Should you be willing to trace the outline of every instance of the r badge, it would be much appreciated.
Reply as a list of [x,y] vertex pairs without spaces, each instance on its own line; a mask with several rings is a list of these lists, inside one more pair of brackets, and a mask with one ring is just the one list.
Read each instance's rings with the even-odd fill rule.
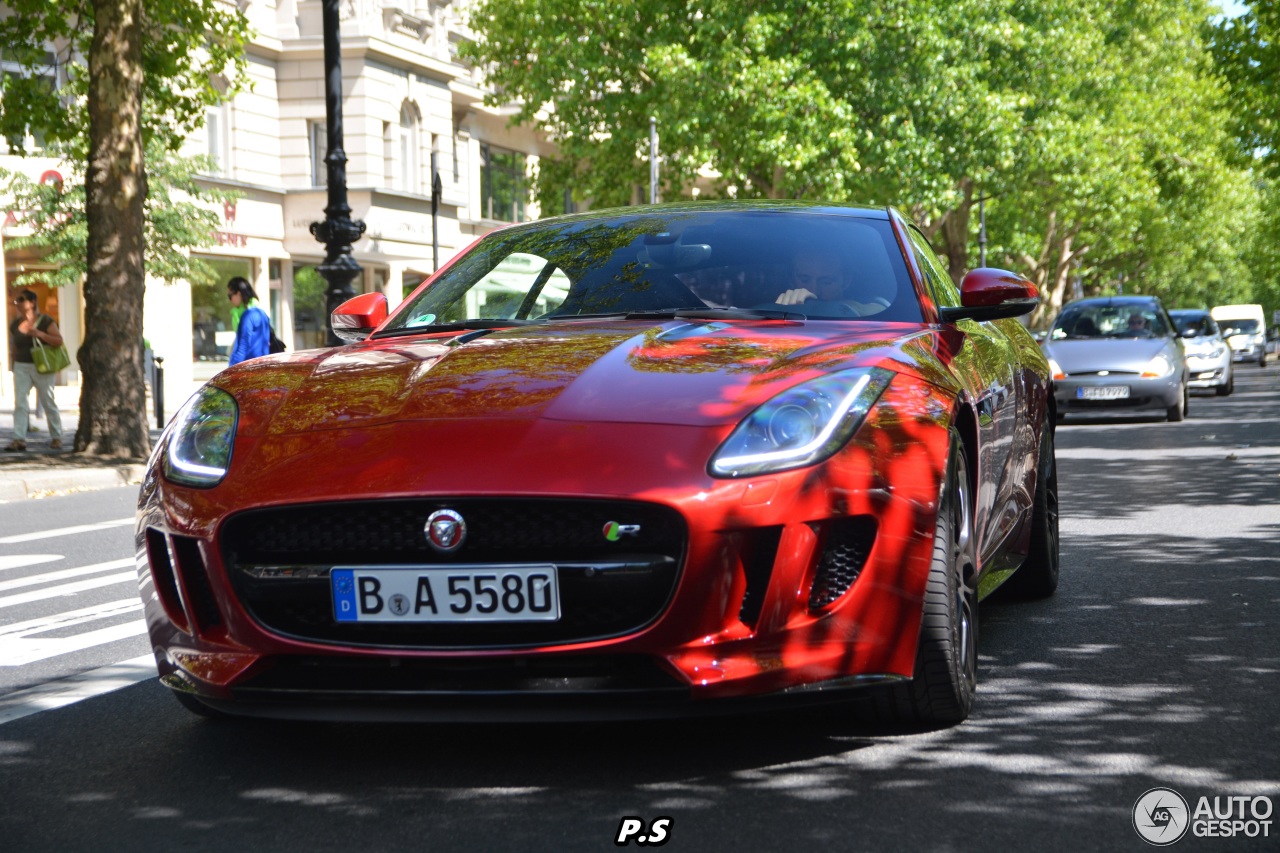
[[629,536],[633,537],[638,536],[641,530],[641,526],[636,524],[621,524],[617,522],[611,521],[605,524],[603,530],[604,537],[611,542],[616,542],[623,536]]
[[424,529],[428,542],[432,548],[441,553],[452,553],[460,548],[466,537],[466,525],[461,515],[453,510],[444,509],[432,513],[428,518]]

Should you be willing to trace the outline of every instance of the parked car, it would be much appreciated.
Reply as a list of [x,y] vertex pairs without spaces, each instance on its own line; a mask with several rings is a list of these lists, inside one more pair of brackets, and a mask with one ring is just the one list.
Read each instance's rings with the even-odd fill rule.
[[1183,342],[1189,376],[1188,383],[1190,387],[1212,389],[1219,396],[1229,395],[1234,390],[1234,375],[1231,349],[1223,338],[1216,322],[1209,311],[1201,309],[1181,309],[1168,312]]
[[1260,304],[1239,304],[1213,307],[1210,312],[1221,328],[1223,336],[1233,350],[1233,360],[1238,362],[1245,361],[1256,362],[1261,367],[1265,367],[1267,358],[1266,339],[1267,330],[1264,310]]
[[1183,344],[1172,321],[1158,298],[1147,296],[1124,296],[1080,300],[1066,305],[1055,319],[1043,348],[1052,368],[1058,416],[1123,411],[1156,411],[1171,421],[1183,421],[1188,407],[1189,381]]
[[593,212],[513,226],[484,236],[390,312],[382,293],[361,294],[333,313],[334,330],[350,345],[260,358],[222,371],[189,401],[160,438],[142,487],[136,532],[145,611],[161,679],[191,711],[296,718],[460,720],[721,713],[772,704],[861,698],[885,720],[932,725],[954,723],[969,714],[976,683],[978,601],[1005,581],[1021,595],[1049,596],[1058,582],[1058,509],[1049,365],[1017,318],[1039,303],[1033,284],[1005,270],[975,269],[956,287],[920,232],[894,210],[758,203],[694,203]]

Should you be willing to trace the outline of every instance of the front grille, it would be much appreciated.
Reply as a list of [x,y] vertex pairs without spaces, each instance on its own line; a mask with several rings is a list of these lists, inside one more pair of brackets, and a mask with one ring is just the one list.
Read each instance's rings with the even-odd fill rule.
[[874,518],[867,516],[856,516],[830,522],[827,527],[825,540],[811,589],[809,607],[816,610],[831,604],[851,587],[864,567],[875,538],[877,526]]
[[[239,600],[261,624],[274,631],[305,639],[357,645],[447,649],[521,646],[584,641],[621,635],[644,627],[661,615],[674,589],[688,536],[682,516],[671,508],[636,502],[539,499],[462,499],[454,500],[393,500],[255,510],[232,517],[224,526],[218,544]],[[335,566],[369,566],[390,564],[442,569],[454,564],[548,564],[556,566],[562,618],[549,623],[336,623],[327,571]],[[423,530],[428,517],[438,509],[451,509],[463,515],[467,526],[466,539],[457,551],[446,556],[430,548]],[[609,541],[604,532],[608,522],[638,528]]]

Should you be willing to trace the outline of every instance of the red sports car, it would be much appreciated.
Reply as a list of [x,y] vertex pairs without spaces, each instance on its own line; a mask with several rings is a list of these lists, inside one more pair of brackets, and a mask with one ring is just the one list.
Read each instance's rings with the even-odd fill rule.
[[1051,595],[1059,575],[1053,396],[1046,358],[1017,319],[1038,304],[1034,285],[1005,270],[975,269],[957,288],[919,230],[894,211],[783,203],[696,203],[593,212],[509,227],[482,238],[395,307],[379,292],[355,297],[333,314],[334,328],[350,345],[258,358],[223,371],[188,401],[160,439],[141,492],[137,531],[143,599],[161,679],[191,711],[294,718],[480,720],[633,717],[724,711],[834,698],[886,722],[938,726],[964,720],[974,700],[979,599],[1006,581],[1027,596]]

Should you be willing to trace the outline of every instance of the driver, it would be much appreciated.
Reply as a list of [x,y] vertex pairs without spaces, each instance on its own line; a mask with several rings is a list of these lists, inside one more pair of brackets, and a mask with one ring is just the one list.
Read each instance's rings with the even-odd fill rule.
[[889,306],[888,300],[879,299],[865,304],[849,298],[852,276],[842,255],[835,250],[823,248],[800,250],[791,259],[791,287],[777,297],[776,304],[799,305],[809,300],[838,301],[849,307],[861,317],[881,312]]

